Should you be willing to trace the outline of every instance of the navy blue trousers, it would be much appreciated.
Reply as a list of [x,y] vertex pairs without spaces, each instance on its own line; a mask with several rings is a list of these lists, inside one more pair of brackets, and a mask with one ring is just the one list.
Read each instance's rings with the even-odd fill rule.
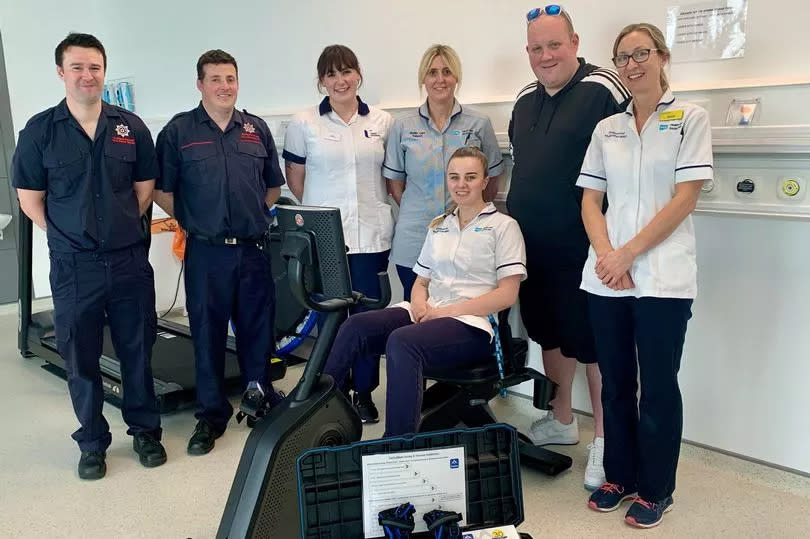
[[[377,273],[387,271],[390,249],[383,252],[352,254],[348,255],[349,268],[352,282],[352,289],[362,293],[369,298],[379,298],[381,293]],[[376,354],[366,359],[367,363],[376,363],[376,368],[352,373],[352,388],[357,392],[370,393],[379,386],[379,367],[380,355]],[[369,310],[365,305],[358,305],[351,308],[350,314],[354,315]]]
[[418,275],[409,267],[399,265],[395,265],[399,279],[403,288],[403,296],[405,301],[410,301],[412,288]]
[[[606,297],[588,294],[589,311],[595,339],[598,363],[602,374],[605,441],[604,464],[607,481],[633,489],[637,487],[639,496],[648,501],[657,502],[674,493],[683,422],[682,400],[677,379],[688,321],[691,317],[692,299],[642,297]],[[637,400],[638,378],[641,385],[641,399]]]
[[352,316],[341,326],[328,359],[324,372],[334,378],[339,389],[347,392],[349,372],[366,372],[374,369],[379,370],[379,362],[368,361],[371,357],[386,353],[387,388],[385,420],[385,436],[393,436],[416,432],[420,423],[423,392],[423,369],[436,365],[448,367],[457,366],[461,369],[466,364],[480,363],[482,350],[490,350],[490,335],[481,329],[470,326],[452,318],[441,318],[417,324],[411,322],[408,312],[404,308],[395,307],[376,311],[370,311]]
[[273,390],[268,375],[269,360],[274,350],[274,317],[275,291],[269,262],[258,247],[249,245],[213,245],[189,236],[185,253],[185,274],[186,300],[195,358],[197,398],[200,409],[196,415],[197,419],[207,421],[217,432],[223,432],[234,410],[228,399],[224,385],[225,353],[229,320],[234,321],[237,353],[243,385],[257,380],[268,389]]
[[71,399],[80,427],[72,436],[82,451],[105,451],[111,443],[109,426],[102,413],[104,397],[99,361],[102,351],[105,320],[109,326],[113,345],[120,364],[122,383],[122,416],[128,427],[128,434],[147,432],[160,439],[161,433],[159,412],[155,396],[151,365],[152,348],[156,338],[156,324],[154,274],[144,246],[139,245],[107,253],[50,253],[50,282],[54,306],[54,319],[57,349],[65,363]]

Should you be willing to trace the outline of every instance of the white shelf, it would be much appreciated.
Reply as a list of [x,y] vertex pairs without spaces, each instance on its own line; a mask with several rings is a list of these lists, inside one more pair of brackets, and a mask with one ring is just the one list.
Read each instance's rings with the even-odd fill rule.
[[713,150],[715,154],[805,154],[810,155],[810,125],[788,125],[784,126],[712,127]]

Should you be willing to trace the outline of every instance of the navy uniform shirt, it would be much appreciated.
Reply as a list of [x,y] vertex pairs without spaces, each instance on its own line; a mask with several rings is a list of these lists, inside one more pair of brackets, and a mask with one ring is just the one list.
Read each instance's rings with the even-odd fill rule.
[[154,145],[149,131],[141,119],[126,110],[103,102],[94,140],[89,137],[69,111],[65,99],[60,104],[33,117],[20,133],[12,164],[13,187],[46,192],[46,215],[48,244],[51,251],[66,253],[86,251],[109,251],[134,245],[146,239],[133,182],[155,179],[159,175]]
[[175,194],[174,211],[180,225],[189,233],[212,238],[231,237],[245,239],[261,237],[267,229],[265,195],[268,188],[278,187],[284,184],[275,143],[268,127],[262,118],[236,110],[224,133],[200,104],[197,108],[177,115],[163,128],[157,139],[157,151],[161,174],[156,188]]
[[507,201],[508,213],[519,222],[526,242],[529,267],[581,270],[587,256],[589,242],[581,217],[582,189],[575,185],[593,131],[599,121],[622,110],[630,96],[615,72],[588,64],[580,58],[580,66],[570,82],[551,97],[536,81],[522,90],[515,103],[509,125],[509,133],[514,162]]

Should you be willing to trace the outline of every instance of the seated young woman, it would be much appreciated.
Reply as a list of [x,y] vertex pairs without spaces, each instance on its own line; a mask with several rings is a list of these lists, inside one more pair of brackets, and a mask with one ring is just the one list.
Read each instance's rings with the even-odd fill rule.
[[385,415],[386,437],[416,432],[419,426],[423,391],[423,369],[436,365],[461,369],[472,363],[477,363],[493,349],[494,332],[487,317],[513,305],[517,299],[520,283],[526,276],[524,240],[516,220],[497,211],[494,205],[484,201],[483,194],[489,180],[486,174],[488,164],[486,156],[477,148],[463,147],[455,151],[447,165],[446,181],[453,203],[447,212],[437,217],[429,224],[425,241],[413,270],[418,276],[413,286],[410,302],[402,302],[386,309],[353,315],[340,328],[325,368],[325,373],[332,376],[341,390],[349,391],[349,373],[360,379],[371,379],[364,371],[379,368],[374,356],[384,353],[386,357],[387,397]]

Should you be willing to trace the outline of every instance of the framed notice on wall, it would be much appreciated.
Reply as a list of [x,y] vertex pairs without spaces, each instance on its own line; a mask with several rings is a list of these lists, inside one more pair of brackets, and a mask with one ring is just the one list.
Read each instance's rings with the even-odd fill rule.
[[744,56],[746,39],[746,27],[748,0],[711,0],[703,2],[669,7],[667,11],[666,34],[667,44],[671,51],[673,62],[691,62],[740,58]]

